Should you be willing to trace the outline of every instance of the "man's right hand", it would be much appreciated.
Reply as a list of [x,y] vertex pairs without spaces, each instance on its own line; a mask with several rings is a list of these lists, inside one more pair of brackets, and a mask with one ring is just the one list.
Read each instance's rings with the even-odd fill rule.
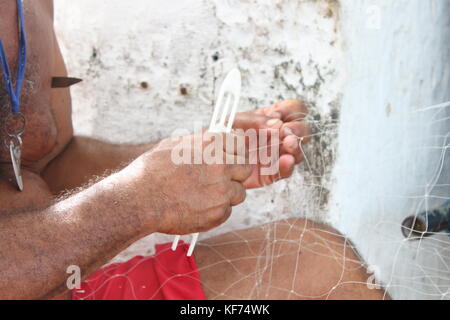
[[[207,164],[203,162],[199,164],[175,164],[172,160],[173,149],[180,145],[180,140],[171,138],[161,141],[157,146],[137,159],[119,173],[123,180],[135,190],[133,198],[137,210],[142,210],[143,222],[149,221],[149,230],[155,230],[155,222],[157,227],[157,232],[169,234],[186,234],[207,231],[225,222],[231,214],[232,207],[241,203],[245,200],[246,192],[242,183],[250,176],[252,169],[249,164],[237,164],[237,155],[229,154],[222,150],[217,151],[224,160],[223,163],[234,163],[232,164]],[[203,149],[213,141],[200,138],[203,144]],[[202,135],[198,134],[187,138],[192,140]],[[223,139],[225,135],[217,135]]]

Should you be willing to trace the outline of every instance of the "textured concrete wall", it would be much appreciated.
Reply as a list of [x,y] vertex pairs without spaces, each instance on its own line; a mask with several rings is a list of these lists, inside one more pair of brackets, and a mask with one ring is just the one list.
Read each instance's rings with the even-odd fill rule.
[[[168,1],[124,0],[57,0],[56,5],[56,25],[71,74],[86,79],[73,89],[76,132],[115,142],[143,142],[163,138],[179,127],[191,129],[195,120],[207,121],[210,117],[215,93],[226,71],[237,64],[243,73],[243,97],[240,110],[256,108],[284,98],[298,98],[310,104],[311,114],[308,120],[314,128],[315,138],[307,151],[307,160],[295,173],[293,178],[265,189],[251,192],[247,202],[236,209],[230,221],[207,236],[288,216],[301,216],[329,222],[350,237],[364,258],[397,298],[444,298],[449,286],[448,237],[440,236],[414,244],[403,242],[399,225],[404,217],[439,202],[450,194],[448,160],[444,147],[449,129],[449,108],[439,108],[421,112],[415,112],[425,106],[449,100],[449,0],[353,0],[336,2],[331,0],[174,0]],[[135,245],[120,257],[149,252],[152,242],[172,239],[162,236],[152,236]]]
[[323,209],[327,202],[336,124],[344,76],[340,71],[342,52],[339,31],[339,10],[334,1],[269,0],[265,1],[153,0],[135,0],[131,1],[115,0],[78,1],[58,0],[56,4],[56,28],[70,73],[85,80],[73,88],[75,130],[79,133],[115,142],[137,142],[152,141],[166,137],[177,128],[193,129],[193,122],[200,120],[207,124],[212,113],[214,96],[226,72],[235,64],[243,73],[243,87],[240,107],[242,111],[265,106],[284,98],[298,98],[311,104],[310,120],[318,134],[307,151],[311,161],[297,170],[293,179],[262,190],[251,192],[247,202],[235,210],[232,219],[222,227],[206,236],[232,229],[241,228],[288,216],[306,216],[319,219],[324,217]]
[[342,2],[341,15],[343,32],[346,44],[345,60],[348,77],[343,94],[338,140],[338,158],[334,170],[334,184],[329,215],[334,225],[352,239],[367,262],[387,286],[395,298],[450,298],[450,237],[442,235],[414,243],[404,241],[400,231],[400,224],[405,217],[442,203],[450,197],[450,153],[447,149],[450,145],[450,106],[424,109],[428,106],[450,101],[450,0],[418,0],[384,1],[352,0]]

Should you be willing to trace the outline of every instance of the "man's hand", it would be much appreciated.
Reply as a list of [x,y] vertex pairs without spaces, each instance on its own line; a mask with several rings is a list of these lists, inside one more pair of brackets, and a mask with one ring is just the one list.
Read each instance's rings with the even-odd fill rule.
[[311,129],[307,124],[301,121],[308,113],[306,106],[302,102],[295,100],[285,100],[270,106],[256,110],[237,114],[234,124],[234,129],[241,129],[246,130],[250,129],[261,130],[279,130],[279,142],[272,146],[271,141],[266,141],[265,146],[259,146],[262,148],[279,146],[279,160],[278,165],[279,171],[271,175],[261,175],[261,168],[265,166],[259,162],[253,166],[253,170],[251,175],[244,183],[245,188],[257,188],[274,183],[275,181],[286,178],[292,175],[295,164],[300,163],[304,158],[302,144],[311,140]]
[[[216,150],[216,158],[221,158],[223,164],[207,164],[203,161],[197,164],[176,164],[173,160],[173,149],[180,145],[181,139],[188,140],[200,139],[203,150],[214,141],[213,137],[209,139],[204,137],[203,132],[189,137],[182,137],[178,139],[167,139],[160,142],[155,148],[141,156],[118,174],[125,177],[125,184],[130,184],[137,194],[134,198],[139,209],[148,213],[153,211],[153,215],[148,221],[157,221],[157,232],[169,234],[186,234],[207,231],[225,222],[231,214],[231,207],[240,204],[245,200],[246,192],[243,182],[247,180],[252,171],[252,166],[245,164],[235,164],[239,163],[245,163],[245,159],[239,159],[235,154],[228,154],[221,148]],[[217,137],[224,139],[226,135],[217,135]],[[192,143],[193,153],[200,150],[194,150],[194,143]],[[183,152],[190,151],[183,148]]]

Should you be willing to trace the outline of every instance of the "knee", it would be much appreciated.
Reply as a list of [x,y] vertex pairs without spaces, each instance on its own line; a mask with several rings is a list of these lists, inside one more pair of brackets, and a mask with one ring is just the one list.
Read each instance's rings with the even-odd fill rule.
[[278,222],[282,230],[285,230],[285,235],[289,240],[298,245],[301,240],[300,250],[308,254],[317,255],[321,256],[325,260],[329,260],[329,263],[334,264],[341,265],[345,259],[348,263],[363,265],[364,264],[355,247],[351,241],[337,230],[332,227],[325,224],[306,219],[296,218],[286,219]]
[[333,246],[341,246],[345,243],[350,244],[349,240],[338,231],[332,227],[325,224],[321,223],[311,220],[300,218],[292,218],[288,219],[282,220],[275,222],[278,229],[282,229],[289,232],[289,238],[297,239],[302,238],[302,240],[324,241]]
[[288,219],[277,222],[291,243],[289,253],[297,245],[297,256],[292,259],[299,260],[299,268],[298,272],[299,288],[305,295],[336,299],[378,299],[389,298],[383,290],[373,290],[369,288],[368,283],[372,275],[368,273],[364,262],[358,254],[354,246],[349,239],[330,226],[304,219]]

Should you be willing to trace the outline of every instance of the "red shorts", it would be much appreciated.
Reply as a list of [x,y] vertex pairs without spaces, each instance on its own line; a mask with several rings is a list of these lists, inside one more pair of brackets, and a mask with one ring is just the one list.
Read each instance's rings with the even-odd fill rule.
[[180,242],[176,251],[171,250],[171,244],[156,245],[156,252],[154,256],[148,257],[137,256],[126,262],[112,264],[96,272],[83,282],[80,289],[74,289],[71,297],[75,300],[199,300],[206,300],[200,281],[200,276],[196,265],[194,256],[188,257],[186,255],[188,248],[187,244]]

